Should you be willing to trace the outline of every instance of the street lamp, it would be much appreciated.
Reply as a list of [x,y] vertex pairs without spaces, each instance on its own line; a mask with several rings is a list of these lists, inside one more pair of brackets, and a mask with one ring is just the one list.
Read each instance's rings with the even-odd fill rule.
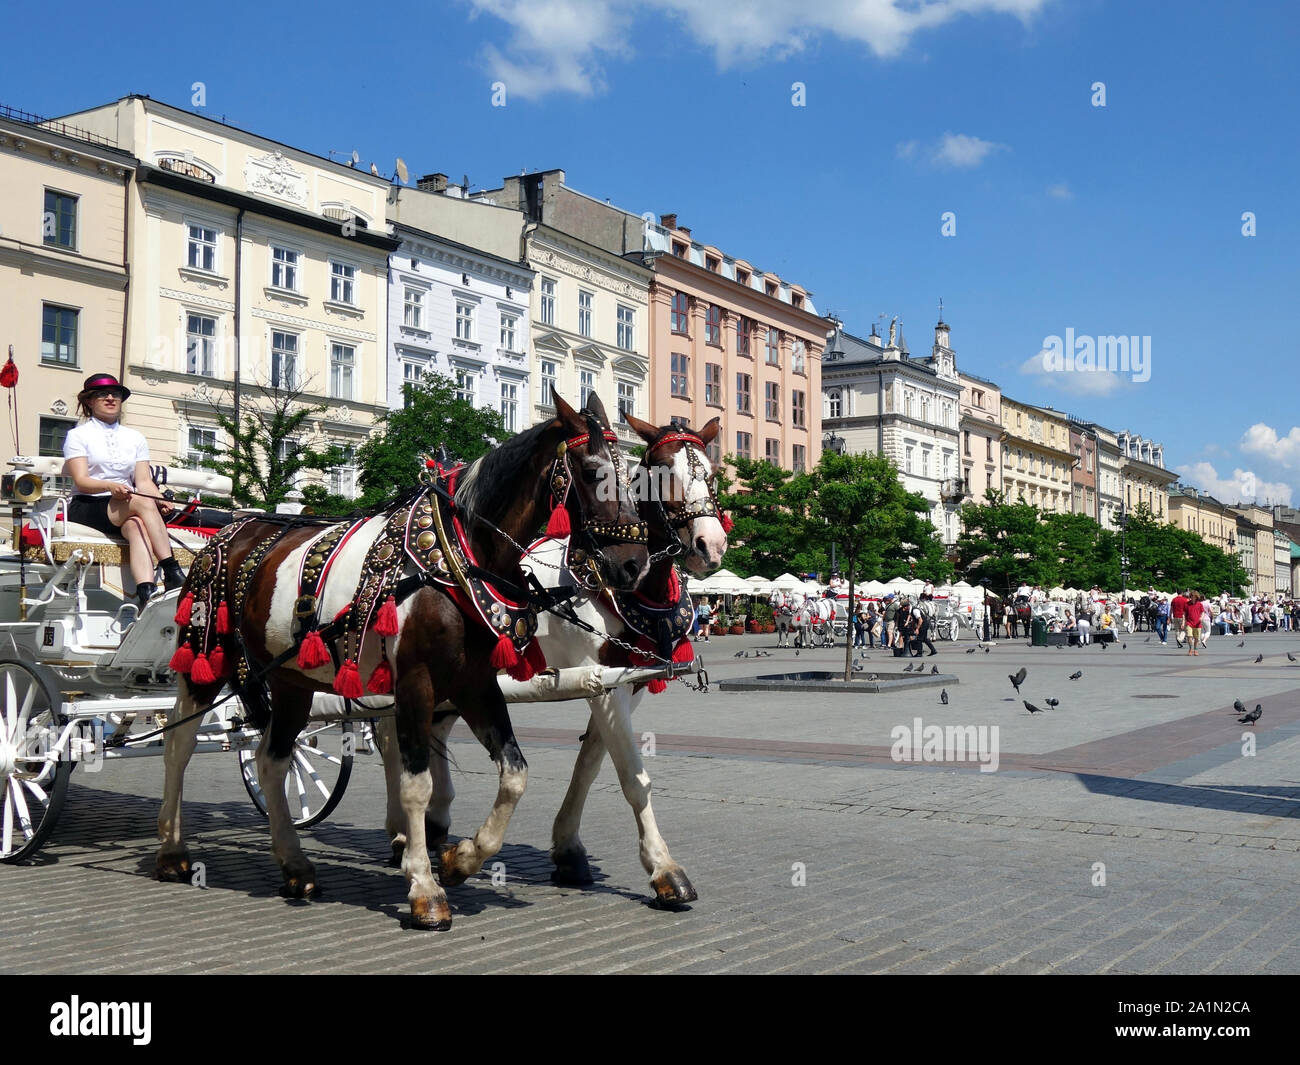
[[1121,592],[1127,589],[1129,559],[1127,555],[1126,542],[1126,535],[1129,516],[1124,503],[1121,503],[1118,516],[1121,532]]

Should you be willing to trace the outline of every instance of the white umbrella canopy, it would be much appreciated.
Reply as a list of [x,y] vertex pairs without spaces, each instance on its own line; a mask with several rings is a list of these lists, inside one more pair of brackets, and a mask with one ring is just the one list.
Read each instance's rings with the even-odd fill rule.
[[968,591],[977,590],[965,580],[961,580],[950,586],[953,591]]
[[771,589],[774,591],[802,591],[804,586],[803,580],[787,572],[780,575],[771,582]]
[[1057,599],[1069,594],[1066,589],[1058,586],[1049,590],[1048,597],[1052,599]]
[[750,587],[750,591],[756,594],[769,594],[773,588],[772,582],[766,578],[758,575],[753,575],[745,581]]
[[705,585],[705,579],[692,575],[687,578],[687,590],[689,594],[694,595],[708,594]]
[[885,592],[886,586],[878,580],[873,580],[859,584],[856,589],[859,594],[864,594],[870,596],[877,596]]
[[737,587],[744,584],[743,580],[730,570],[720,569],[701,581],[700,588],[706,594],[734,594]]
[[884,587],[888,590],[911,590],[911,583],[905,578],[897,577],[890,580]]

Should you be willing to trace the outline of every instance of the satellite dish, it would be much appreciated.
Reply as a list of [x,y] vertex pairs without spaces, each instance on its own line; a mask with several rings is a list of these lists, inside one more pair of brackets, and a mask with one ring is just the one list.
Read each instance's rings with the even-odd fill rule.
[[360,156],[358,150],[353,150],[350,157],[352,166],[355,168],[360,161]]
[[400,181],[404,184],[408,183],[408,170],[404,161],[399,156],[396,160],[396,174]]

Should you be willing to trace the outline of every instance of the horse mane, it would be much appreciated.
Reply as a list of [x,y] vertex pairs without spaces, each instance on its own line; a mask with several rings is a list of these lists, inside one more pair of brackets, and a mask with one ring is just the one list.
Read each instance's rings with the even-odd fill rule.
[[478,515],[493,521],[498,521],[519,498],[518,474],[520,467],[530,463],[541,436],[554,425],[552,421],[544,421],[516,435],[471,463],[458,479],[454,498],[456,507],[466,515]]

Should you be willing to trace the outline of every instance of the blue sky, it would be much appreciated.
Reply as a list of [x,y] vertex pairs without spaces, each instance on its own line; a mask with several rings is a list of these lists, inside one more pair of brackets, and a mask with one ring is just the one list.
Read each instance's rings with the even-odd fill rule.
[[[849,330],[866,336],[878,315],[901,315],[914,354],[928,350],[941,296],[961,368],[997,381],[1010,396],[1070,411],[1164,442],[1167,464],[1230,501],[1253,496],[1300,503],[1300,424],[1293,381],[1298,309],[1300,75],[1294,62],[1300,12],[1293,3],[1136,4],[1111,0],[759,0],[743,5],[704,0],[460,0],[428,4],[402,0],[368,10],[330,0],[294,8],[235,0],[220,7],[137,2],[128,10],[77,1],[61,6],[57,48],[37,45],[52,23],[32,4],[8,12],[11,47],[0,75],[0,102],[42,114],[63,114],[135,91],[188,107],[193,82],[205,83],[207,114],[318,153],[357,151],[387,174],[400,154],[414,175],[437,170],[492,188],[509,172],[560,167],[573,187],[636,211],[673,212],[700,239],[809,287],[819,310],[839,314]],[[1042,372],[1045,337],[1150,336],[1150,375]],[[492,84],[505,82],[506,107],[492,107]],[[806,85],[806,106],[792,106],[793,83]],[[1104,82],[1106,107],[1093,107],[1093,83]],[[941,235],[943,213],[954,212],[956,235]],[[1243,236],[1243,212],[1254,212],[1256,235]]]

